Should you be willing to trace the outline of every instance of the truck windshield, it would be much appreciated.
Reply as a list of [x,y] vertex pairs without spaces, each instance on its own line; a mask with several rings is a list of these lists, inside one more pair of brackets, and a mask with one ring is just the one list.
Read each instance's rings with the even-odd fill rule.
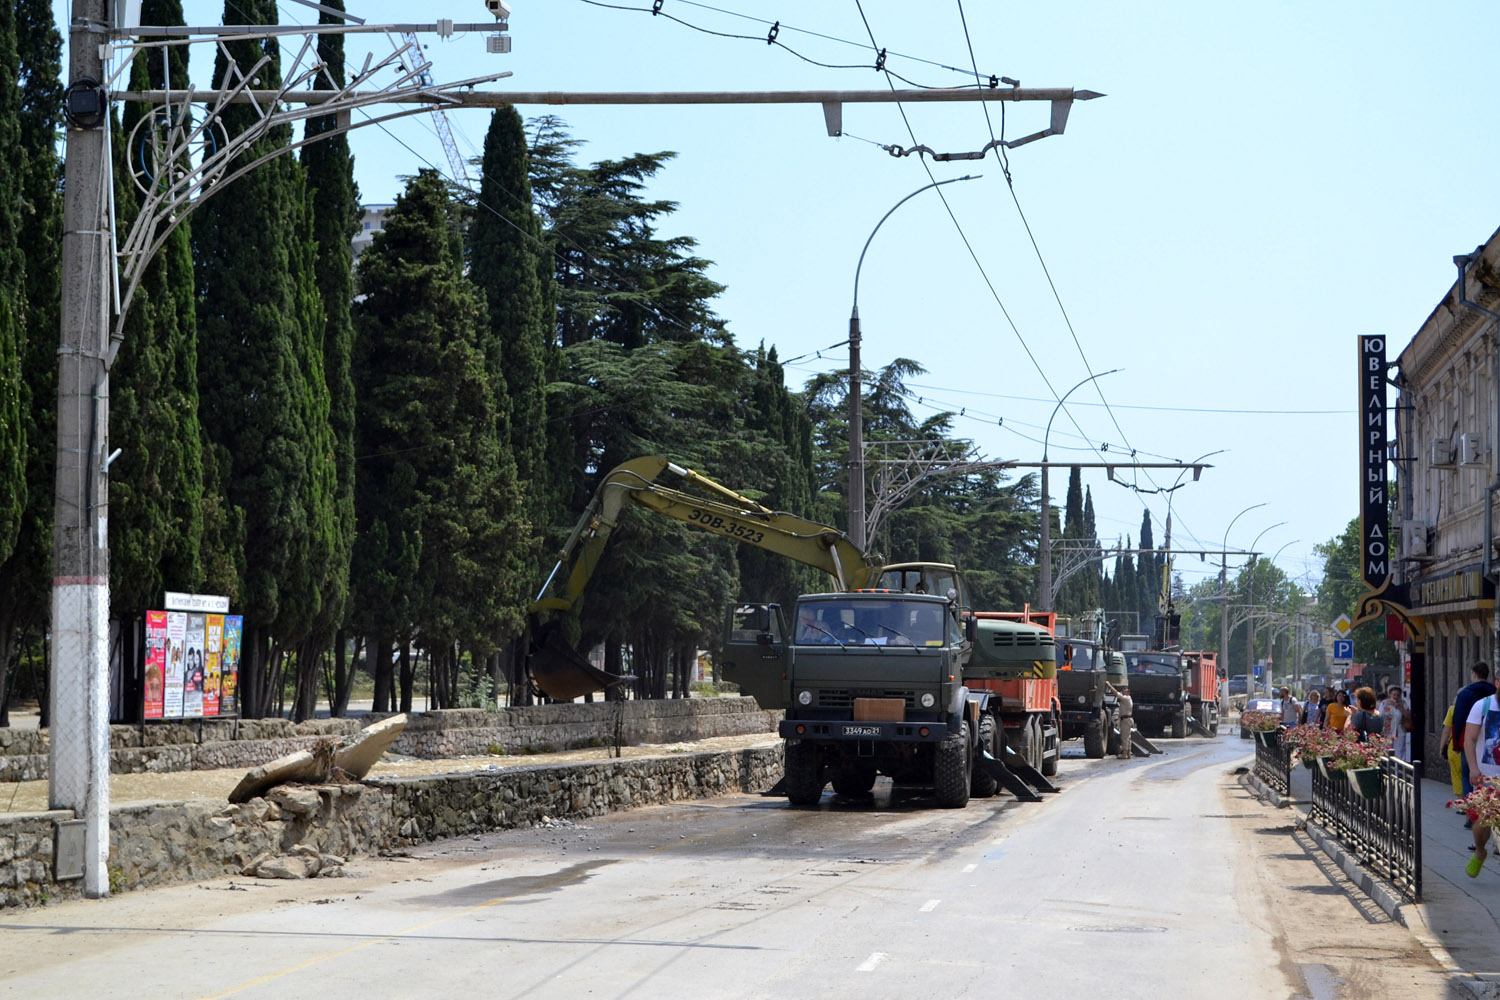
[[794,644],[828,644],[894,646],[940,646],[944,644],[945,620],[949,618],[941,604],[929,601],[818,600],[801,602],[798,607]]
[[1086,671],[1101,669],[1098,648],[1092,644],[1075,641],[1064,640],[1059,642],[1058,654],[1059,669]]
[[1134,652],[1125,652],[1128,673],[1134,674],[1148,674],[1178,676],[1180,674],[1179,659],[1175,655]]

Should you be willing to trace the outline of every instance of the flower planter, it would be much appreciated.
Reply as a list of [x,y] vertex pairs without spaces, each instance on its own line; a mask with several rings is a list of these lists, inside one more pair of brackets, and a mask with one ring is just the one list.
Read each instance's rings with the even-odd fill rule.
[[1382,777],[1380,767],[1350,769],[1347,773],[1350,784],[1357,793],[1367,798],[1378,798],[1382,793]]
[[1318,756],[1316,759],[1316,765],[1317,769],[1325,779],[1332,780],[1334,775],[1333,770],[1330,765],[1332,758],[1331,756]]
[[1313,756],[1303,754],[1300,759],[1303,766],[1308,769],[1311,770],[1315,768],[1317,764],[1317,759]]
[[1254,733],[1254,737],[1257,742],[1268,749],[1275,749],[1279,747],[1280,743],[1280,731],[1260,731]]

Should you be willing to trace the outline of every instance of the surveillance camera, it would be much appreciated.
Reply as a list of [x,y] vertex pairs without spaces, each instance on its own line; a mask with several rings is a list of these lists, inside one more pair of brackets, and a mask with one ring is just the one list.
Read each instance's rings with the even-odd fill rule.
[[485,0],[485,6],[497,19],[504,20],[508,19],[511,13],[511,6],[504,0]]

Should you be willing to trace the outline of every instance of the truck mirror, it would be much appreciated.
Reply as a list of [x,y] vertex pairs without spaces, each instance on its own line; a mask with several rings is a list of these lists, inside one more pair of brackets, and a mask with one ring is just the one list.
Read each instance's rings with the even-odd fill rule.
[[770,631],[761,630],[757,636],[757,643],[761,646],[768,647],[774,645],[775,637]]
[[977,641],[977,619],[973,617],[967,617],[964,623],[965,637],[968,642],[973,643]]

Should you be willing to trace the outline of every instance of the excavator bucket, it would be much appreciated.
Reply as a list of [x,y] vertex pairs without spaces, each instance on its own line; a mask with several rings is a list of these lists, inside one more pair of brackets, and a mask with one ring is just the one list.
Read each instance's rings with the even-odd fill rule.
[[529,667],[532,683],[547,697],[559,702],[569,702],[584,695],[603,690],[626,679],[596,668],[564,639],[556,623],[548,623],[538,627],[531,645]]

